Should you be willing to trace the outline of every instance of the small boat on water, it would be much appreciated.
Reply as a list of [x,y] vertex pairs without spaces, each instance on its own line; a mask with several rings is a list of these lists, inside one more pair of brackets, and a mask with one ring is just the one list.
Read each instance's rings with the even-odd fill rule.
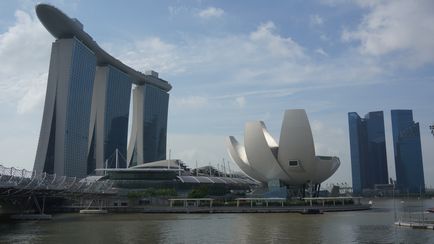
[[304,214],[323,214],[323,211],[321,209],[313,208],[307,208],[309,209],[304,209],[299,213]]
[[434,213],[434,208],[430,208],[426,210],[427,212]]

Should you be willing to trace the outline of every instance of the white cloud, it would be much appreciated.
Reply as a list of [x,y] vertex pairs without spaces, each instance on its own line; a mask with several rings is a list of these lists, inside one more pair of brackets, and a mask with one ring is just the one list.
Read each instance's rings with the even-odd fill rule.
[[[325,122],[317,120],[312,119],[310,123],[311,125],[315,146],[316,155],[334,156],[338,156],[340,158],[341,164],[339,168],[335,174],[329,179],[324,183],[324,185],[330,182],[336,182],[338,178],[340,182],[343,181],[351,184],[351,164],[349,150],[348,134],[341,126],[342,126],[339,120],[339,127],[335,121],[331,122]],[[346,126],[343,127],[346,129]]]
[[315,50],[315,52],[323,56],[327,56],[326,57],[329,55],[321,48],[319,48]]
[[0,59],[2,62],[0,72],[0,103],[7,103],[17,107],[17,112],[22,113],[28,112],[42,103],[43,97],[45,93],[45,89],[50,51],[50,45],[53,39],[45,29],[39,22],[36,17],[30,15],[25,12],[19,10],[15,12],[16,23],[0,35]]
[[[155,70],[162,73],[170,71],[171,73],[175,73],[182,72],[179,65],[178,66],[179,58],[177,55],[176,47],[174,45],[164,42],[160,38],[156,37],[150,37],[145,39],[133,42],[133,44],[120,49],[112,50],[113,53],[117,53],[120,55],[114,55],[127,64],[142,72],[150,69]],[[114,49],[111,47],[107,49]]]
[[169,6],[168,9],[170,16],[174,16],[178,15],[182,13],[185,13],[190,11],[189,8],[188,8],[184,6]]
[[378,56],[388,54],[393,54],[400,53],[403,55],[400,61],[407,65],[416,66],[434,62],[434,24],[434,2],[430,0],[417,0],[413,1],[401,0],[389,0],[387,1],[359,1],[360,6],[368,9],[368,14],[364,16],[363,20],[356,30],[344,30],[342,34],[342,39],[347,42],[354,41],[361,43],[359,48],[362,54]]
[[355,1],[353,0],[320,0],[321,3],[326,5],[333,6],[352,3]]
[[177,108],[188,109],[196,109],[206,107],[208,104],[208,100],[206,97],[196,96],[190,96],[188,97],[182,97],[178,98],[178,97],[173,98],[173,102],[175,107]]
[[324,20],[321,16],[317,15],[311,15],[310,18],[310,24],[313,26],[319,26],[323,25],[324,21]]
[[266,51],[271,53],[274,55],[283,56],[291,58],[304,58],[303,48],[294,41],[289,37],[285,38],[279,35],[275,34],[276,28],[273,22],[269,21],[262,24],[257,28],[257,30],[251,33],[250,36],[251,41],[259,46],[266,47]]
[[239,108],[244,108],[246,104],[246,100],[244,96],[240,96],[242,97],[237,97],[235,100],[235,101]]
[[213,7],[209,7],[207,8],[202,10],[198,13],[198,17],[199,16],[202,18],[208,19],[209,18],[220,17],[224,14],[224,10],[220,8]]
[[46,72],[28,81],[29,85],[27,90],[24,95],[21,99],[19,99],[17,106],[17,111],[19,114],[23,114],[31,111],[43,103],[45,97],[46,91],[46,83],[48,76],[48,72]]
[[[157,37],[147,38],[137,41],[132,45],[125,48],[111,50],[115,57],[118,57],[127,64],[139,70],[156,69],[164,77],[165,73],[170,73],[174,78],[174,83],[179,75],[204,75],[206,82],[196,82],[198,86],[210,86],[224,83],[233,87],[242,85],[244,94],[239,95],[228,93],[228,90],[220,92],[219,97],[230,96],[234,97],[256,95],[271,97],[281,97],[290,95],[295,92],[316,87],[335,86],[352,84],[352,85],[377,82],[382,80],[374,78],[382,74],[382,66],[367,57],[361,57],[356,53],[347,53],[341,57],[335,58],[326,62],[319,62],[314,56],[310,57],[309,53],[317,53],[325,58],[330,58],[323,49],[308,51],[289,36],[281,36],[273,22],[269,21],[259,25],[252,32],[238,35],[229,35],[221,37],[197,36],[193,38],[186,38],[181,42],[175,43],[169,43]],[[304,82],[304,86],[294,86]],[[180,100],[180,104],[188,102]],[[209,94],[209,98],[216,97]]]
[[[224,144],[225,136],[221,135],[207,134],[183,134],[169,133],[168,138],[167,147],[168,151],[171,150],[171,158],[176,159],[180,159],[186,162],[188,166],[195,167],[196,162],[197,160],[198,166],[204,166],[210,164],[214,166],[221,162],[224,157],[227,161],[229,157]],[[235,169],[235,164],[231,162],[231,168],[234,167]]]

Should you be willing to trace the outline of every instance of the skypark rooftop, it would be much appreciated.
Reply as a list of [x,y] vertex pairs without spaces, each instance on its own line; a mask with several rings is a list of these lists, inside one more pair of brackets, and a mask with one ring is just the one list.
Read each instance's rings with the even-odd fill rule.
[[111,65],[124,72],[130,76],[134,81],[135,84],[140,85],[147,83],[158,87],[166,91],[171,90],[172,86],[165,80],[158,78],[158,76],[154,74],[144,74],[126,65],[103,50],[90,35],[83,30],[83,25],[76,19],[69,18],[68,16],[58,9],[53,6],[46,4],[38,4],[36,7],[36,13],[41,22],[45,27],[54,37],[59,39],[66,38],[76,38],[86,45],[96,56],[98,65]]

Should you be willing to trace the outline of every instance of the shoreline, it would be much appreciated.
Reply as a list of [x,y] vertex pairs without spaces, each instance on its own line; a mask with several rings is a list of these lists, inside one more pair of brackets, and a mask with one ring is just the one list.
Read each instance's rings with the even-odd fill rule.
[[[134,208],[130,207],[124,208],[102,208],[108,211],[108,214],[125,213],[143,213],[147,214],[182,213],[207,213],[211,214],[218,213],[303,213],[307,210],[313,210],[311,209],[319,210],[323,212],[334,212],[357,211],[371,210],[372,206],[368,204],[362,204],[358,205],[332,206],[301,206],[279,207],[247,207],[243,206],[237,207],[196,207],[192,206],[186,207],[161,207],[157,206],[153,207],[146,207]],[[71,207],[64,211],[60,211],[56,213],[67,212],[77,213],[83,208],[75,207]]]

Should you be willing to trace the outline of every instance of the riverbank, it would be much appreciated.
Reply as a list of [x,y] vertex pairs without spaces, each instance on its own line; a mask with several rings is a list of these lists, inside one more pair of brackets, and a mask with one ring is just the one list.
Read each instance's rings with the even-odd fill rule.
[[[54,214],[52,220],[46,221],[13,221],[0,223],[0,243],[152,243],[298,243],[434,243],[433,230],[417,230],[394,225],[395,205],[397,214],[409,211],[414,214],[419,213],[420,209],[426,209],[434,206],[434,200],[410,201],[400,204],[401,200],[384,200],[378,199],[369,211],[329,212],[318,215],[304,215],[296,213],[269,213],[265,214],[257,213],[177,213],[164,214],[152,213],[121,213],[93,215],[87,214],[79,214],[77,209],[74,213]],[[253,205],[253,210],[260,211],[262,207]],[[154,206],[141,206],[143,211]],[[182,209],[182,205],[173,208]],[[268,206],[275,208],[282,208],[279,206]],[[241,206],[246,209],[251,206]]]
[[[250,207],[246,206],[234,207],[230,206],[212,207],[197,207],[193,206],[183,207],[154,206],[144,207],[113,207],[103,208],[109,213],[156,213],[160,214],[169,213],[211,213],[209,214],[218,213],[303,213],[309,210],[314,209],[323,212],[331,212],[354,211],[362,211],[371,209],[371,205],[367,204],[358,204],[356,205],[325,206],[318,205],[310,206],[296,206],[272,207],[274,206],[266,207]],[[76,207],[63,208],[64,212],[79,212],[82,208]]]

